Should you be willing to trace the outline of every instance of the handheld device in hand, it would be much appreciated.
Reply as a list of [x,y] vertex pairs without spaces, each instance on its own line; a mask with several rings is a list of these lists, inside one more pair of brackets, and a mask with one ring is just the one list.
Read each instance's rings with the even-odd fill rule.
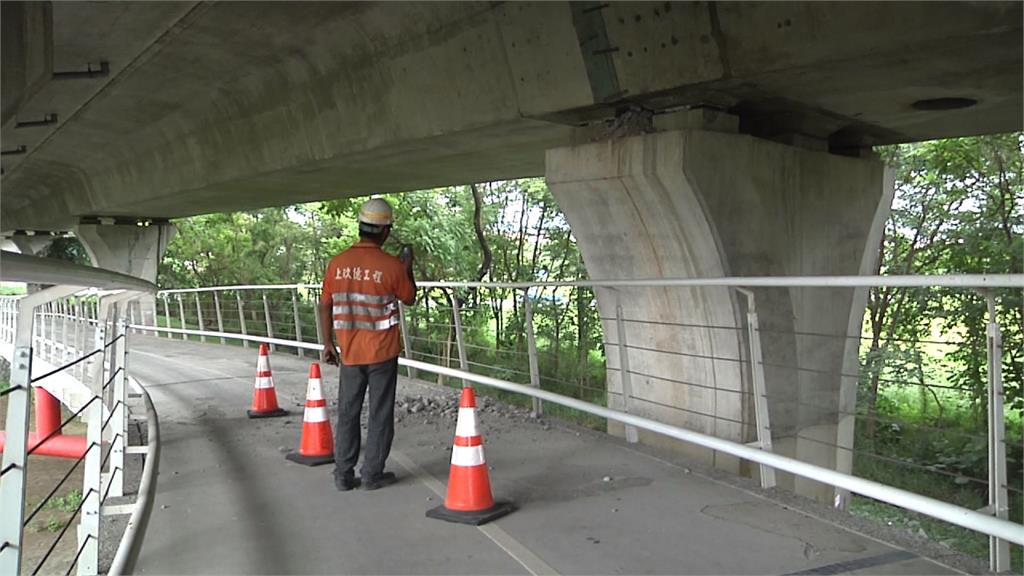
[[413,254],[413,249],[411,245],[407,244],[403,244],[400,248],[398,258],[403,262],[407,262],[412,260]]

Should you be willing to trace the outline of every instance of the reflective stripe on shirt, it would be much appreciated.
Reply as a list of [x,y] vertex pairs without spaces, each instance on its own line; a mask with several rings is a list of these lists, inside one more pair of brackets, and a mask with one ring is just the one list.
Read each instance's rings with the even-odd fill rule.
[[333,292],[332,297],[333,303],[350,302],[356,302],[380,305],[389,304],[396,300],[395,295],[374,295],[359,293]]
[[393,312],[394,308],[393,303],[380,307],[376,307],[353,305],[333,305],[333,314],[338,315],[351,315],[374,316],[388,316]]
[[375,330],[380,331],[387,330],[400,323],[400,319],[396,315],[389,318],[375,322],[365,321],[333,320],[333,328],[336,330],[351,330],[355,329],[364,330]]

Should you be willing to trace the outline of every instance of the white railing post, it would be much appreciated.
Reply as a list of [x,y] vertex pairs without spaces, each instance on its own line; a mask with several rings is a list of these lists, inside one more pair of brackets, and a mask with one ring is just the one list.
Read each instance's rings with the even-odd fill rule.
[[[403,303],[399,302],[400,329],[406,358],[412,360],[412,350],[410,342],[410,337],[408,331],[408,321],[406,311],[406,307]],[[410,366],[407,366],[407,371],[408,377],[413,379],[417,378],[417,373],[416,369]],[[319,313],[317,316],[319,320]]]
[[[300,287],[296,287],[296,289],[291,292],[291,296],[295,331],[295,340],[299,342],[303,341],[302,337],[300,316],[299,311],[298,298]],[[296,349],[297,356],[300,358],[304,358],[304,349],[300,347]]]
[[[167,328],[172,328],[172,319],[169,308],[168,299],[166,294],[162,296],[165,314],[165,323]],[[167,336],[169,338],[174,338],[173,333],[168,333]]]
[[[136,319],[135,311],[135,307],[133,302],[127,302],[126,305],[127,315],[130,320],[129,324],[133,325],[137,324]],[[142,312],[140,308],[140,316],[142,316]]]
[[[240,292],[236,292],[236,299],[239,318],[240,328],[242,335],[247,335],[247,330],[244,312],[243,301]],[[243,340],[243,348],[249,348],[249,340]]]
[[[186,322],[185,311],[181,294],[177,294],[177,298],[180,316],[180,328],[183,330],[187,329]],[[188,335],[183,333],[181,338],[184,340],[188,340]]]
[[[1009,505],[1007,481],[1005,420],[1004,407],[1004,392],[1002,378],[1002,369],[1003,349],[1001,329],[998,323],[995,299],[991,292],[985,291],[989,320],[986,331],[988,371],[988,512],[1001,519],[1008,519]],[[1002,572],[1010,570],[1010,550],[1008,541],[989,536],[990,568],[993,572]]]
[[[265,318],[266,332],[268,338],[274,338],[274,336],[268,299],[267,296],[266,291],[261,291],[263,305]],[[269,347],[271,352],[276,352],[276,345],[270,342]]]
[[19,574],[23,548],[24,503],[26,492],[27,441],[30,409],[30,380],[33,352],[33,307],[25,297],[19,311],[11,369],[10,384],[12,391],[7,394],[8,404],[5,426],[6,440],[2,469],[5,473],[0,481],[0,507],[5,511],[0,516],[0,546],[5,546],[0,552],[0,574]]
[[[223,316],[219,296],[217,291],[213,291],[213,295],[218,331],[224,333]],[[220,343],[225,344],[226,342],[225,337],[220,337]]]
[[[127,422],[126,397],[128,366],[128,328],[123,316],[118,323],[118,335],[122,337],[115,347],[114,352],[118,360],[116,364],[121,370],[113,382],[113,394],[111,408],[110,454],[108,471],[109,497],[120,497],[124,495],[123,489],[124,479],[124,448],[127,442]],[[130,302],[125,306],[131,306]]]
[[[541,384],[539,370],[539,361],[534,328],[532,302],[531,302],[528,288],[523,291],[524,310],[528,351],[529,368],[531,384],[534,388],[541,389]],[[535,397],[532,400],[532,415],[539,418],[543,413],[543,408],[542,401]]]
[[[623,412],[631,413],[632,395],[631,376],[629,360],[629,352],[627,346],[624,313],[621,304],[621,294],[616,292],[616,310],[617,346],[619,350],[619,361],[620,381],[622,386],[623,404]],[[628,443],[635,443],[639,441],[638,431],[635,426],[625,425],[625,435]]]
[[461,370],[469,371],[468,362],[461,319],[461,312],[459,300],[455,290],[453,290],[451,299],[454,328],[456,337],[457,351],[459,358],[459,365]]
[[72,354],[71,340],[68,329],[69,303],[63,298],[58,304],[60,310],[61,328],[61,345],[62,353],[60,359],[60,364],[64,364],[69,360],[75,358]]
[[[89,324],[86,315],[86,311],[81,298],[77,298],[75,305],[75,313],[76,317],[75,328],[75,335],[77,356],[86,354],[86,341]],[[82,363],[75,367],[77,374],[77,378],[81,381],[85,382],[86,369],[85,364]]]
[[[100,511],[100,501],[102,493],[102,439],[104,385],[107,377],[104,360],[107,355],[107,350],[99,354],[99,359],[94,366],[91,386],[94,397],[99,397],[99,401],[94,401],[84,412],[87,422],[86,449],[82,493],[84,501],[78,528],[78,547],[82,552],[77,565],[77,573],[81,576],[98,574],[98,550]],[[108,330],[108,323],[111,319],[111,309],[116,310],[116,304],[112,305],[105,298],[101,299],[95,333],[95,344],[98,349],[104,349],[109,339],[113,337]],[[114,370],[116,355],[111,353],[110,369]],[[116,332],[116,323],[110,327]]]
[[44,314],[46,329],[44,333],[44,337],[46,345],[45,350],[45,358],[51,363],[57,363],[55,342],[56,338],[55,333],[56,326],[55,326],[54,303],[49,302],[44,305]]
[[[198,328],[200,332],[205,332],[204,322],[199,294],[198,292],[194,293],[194,298],[197,309],[197,314]],[[206,343],[206,335],[200,335],[200,339],[201,343]]]
[[320,316],[320,306],[319,293],[314,299],[314,319],[316,334],[316,342],[322,345],[321,339],[322,329],[322,324]]
[[[749,351],[755,420],[755,427],[758,447],[763,450],[769,452],[773,450],[765,382],[763,360],[758,318],[756,310],[755,298],[753,292],[737,287],[738,292],[745,296],[747,300],[747,319]],[[776,486],[776,480],[775,469],[761,463],[760,468],[760,480],[762,488],[767,489]]]

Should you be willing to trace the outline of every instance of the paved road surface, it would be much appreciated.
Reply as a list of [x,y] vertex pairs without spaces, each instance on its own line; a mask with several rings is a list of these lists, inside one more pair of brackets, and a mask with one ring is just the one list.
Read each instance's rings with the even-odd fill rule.
[[[149,389],[160,416],[163,448],[157,499],[137,571],[148,574],[242,573],[451,574],[787,574],[810,570],[832,574],[922,574],[955,573],[943,566],[643,454],[605,436],[487,411],[479,414],[496,497],[513,498],[521,510],[482,529],[425,519],[424,511],[442,502],[455,417],[429,413],[406,414],[399,424],[389,468],[399,474],[400,483],[378,491],[336,492],[328,466],[309,468],[286,461],[283,451],[298,448],[308,361],[280,352],[271,356],[279,401],[294,414],[286,418],[251,420],[244,415],[251,399],[256,349],[192,343],[135,336],[129,367]],[[455,391],[403,378],[397,396],[433,396],[455,405]],[[336,400],[336,371],[324,371],[327,397]]]

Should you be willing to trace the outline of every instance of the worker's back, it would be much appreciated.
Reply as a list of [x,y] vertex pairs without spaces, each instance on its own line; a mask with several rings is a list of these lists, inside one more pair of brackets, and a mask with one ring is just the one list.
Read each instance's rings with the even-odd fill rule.
[[323,290],[325,299],[329,294],[333,305],[333,324],[344,365],[376,364],[397,357],[400,351],[399,316],[399,301],[410,301],[414,296],[414,287],[402,262],[382,250],[376,243],[364,240],[333,258],[325,271]]

